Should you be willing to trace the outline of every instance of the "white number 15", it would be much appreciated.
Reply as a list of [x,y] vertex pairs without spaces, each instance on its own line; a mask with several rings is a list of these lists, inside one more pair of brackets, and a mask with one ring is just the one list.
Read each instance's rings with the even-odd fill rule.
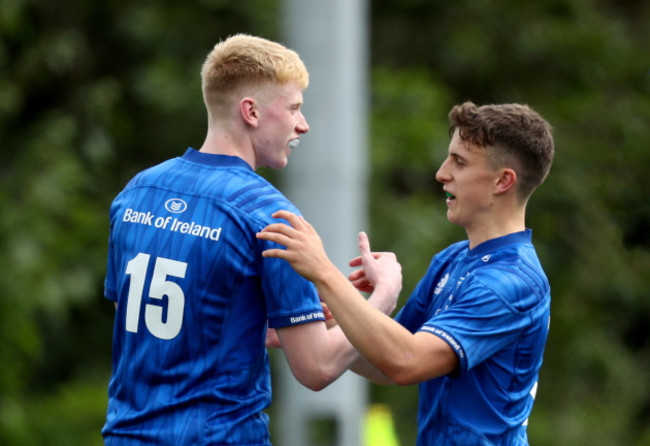
[[[157,257],[155,263],[149,293],[149,297],[162,300],[166,295],[168,299],[166,321],[163,321],[163,306],[146,303],[144,314],[147,329],[156,337],[167,340],[172,339],[177,336],[182,327],[185,298],[182,288],[176,283],[166,279],[170,277],[185,278],[187,263],[160,257]],[[126,270],[126,274],[131,276],[126,313],[126,330],[134,333],[138,331],[140,312],[145,284],[150,258],[149,254],[140,253],[129,261]]]

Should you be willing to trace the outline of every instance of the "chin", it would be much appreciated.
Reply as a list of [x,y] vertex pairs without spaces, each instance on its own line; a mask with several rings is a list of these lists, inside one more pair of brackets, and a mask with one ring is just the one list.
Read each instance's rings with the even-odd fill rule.
[[454,214],[449,211],[447,213],[447,220],[451,223],[457,225],[462,226],[462,225],[458,218]]
[[280,162],[274,163],[270,166],[268,166],[272,169],[279,170],[283,169],[288,165],[288,161],[285,159],[284,161]]

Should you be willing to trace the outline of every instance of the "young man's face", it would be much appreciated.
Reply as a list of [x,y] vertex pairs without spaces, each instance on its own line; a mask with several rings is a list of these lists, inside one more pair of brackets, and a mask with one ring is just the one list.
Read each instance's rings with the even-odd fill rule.
[[442,164],[436,174],[436,179],[444,185],[443,190],[448,193],[447,204],[448,208],[447,215],[448,220],[463,227],[467,230],[471,230],[489,222],[493,199],[494,186],[498,178],[498,171],[491,167],[486,149],[461,140],[456,129],[449,146],[448,156]]
[[299,136],[308,132],[309,127],[305,118],[302,113],[301,108],[303,100],[302,90],[294,81],[285,84],[269,86],[267,91],[261,96],[259,112],[259,126],[255,141],[256,167],[267,167],[275,169],[280,169],[286,166],[291,150],[292,141],[297,140]]

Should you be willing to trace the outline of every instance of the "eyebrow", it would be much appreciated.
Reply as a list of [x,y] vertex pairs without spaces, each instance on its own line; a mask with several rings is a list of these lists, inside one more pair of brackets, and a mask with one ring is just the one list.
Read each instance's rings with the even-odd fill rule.
[[468,156],[475,152],[470,148],[463,145],[463,149],[455,149],[451,151],[449,151],[448,156],[450,157],[454,157],[460,159],[464,161],[467,161],[471,158]]
[[468,159],[464,156],[455,151],[452,151],[448,153],[448,157],[451,158],[463,160],[464,160]]

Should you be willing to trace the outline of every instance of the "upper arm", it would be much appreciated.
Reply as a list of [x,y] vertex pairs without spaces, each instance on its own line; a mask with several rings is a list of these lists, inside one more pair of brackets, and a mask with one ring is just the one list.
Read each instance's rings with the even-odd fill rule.
[[398,357],[382,359],[380,370],[394,382],[399,385],[407,385],[416,384],[455,372],[459,367],[459,358],[449,344],[434,334],[423,331],[419,331],[413,334],[409,334],[410,339],[405,343],[403,343]]
[[413,336],[418,354],[412,373],[412,383],[422,382],[452,373],[458,370],[460,362],[456,353],[448,343],[439,337],[431,333],[424,331],[418,331]]
[[319,390],[328,385],[340,376],[357,356],[356,352],[344,335],[339,327],[327,328],[324,321],[316,321],[276,329],[281,346],[293,374],[300,383],[313,390]]
[[385,385],[392,385],[396,383],[377,368],[364,357],[360,355],[355,362],[351,365],[350,370],[359,375],[376,384]]
[[316,358],[314,347],[318,345],[318,340],[323,339],[326,335],[325,322],[314,322],[312,323],[305,323],[276,329],[280,344],[295,375],[295,370],[299,371]]

